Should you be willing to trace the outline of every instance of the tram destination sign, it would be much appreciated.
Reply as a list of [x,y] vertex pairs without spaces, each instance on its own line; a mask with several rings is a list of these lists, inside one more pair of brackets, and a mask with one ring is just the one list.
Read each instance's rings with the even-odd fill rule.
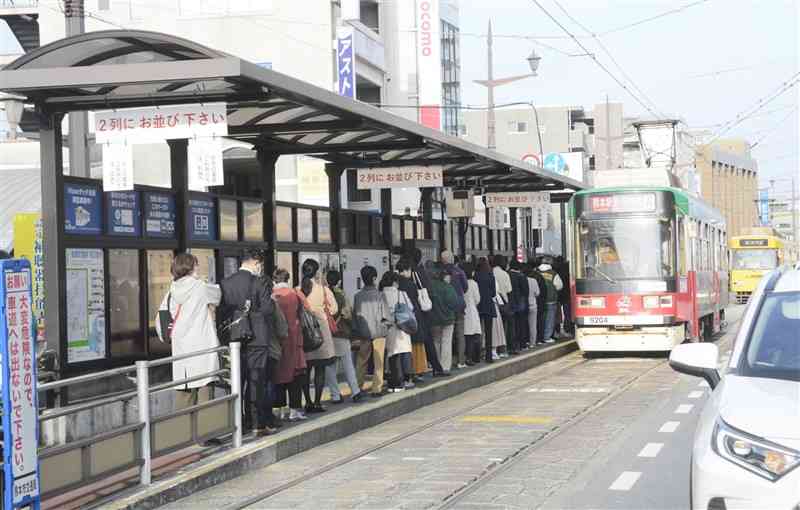
[[439,164],[429,166],[417,166],[382,168],[366,168],[358,169],[357,178],[357,189],[364,190],[394,188],[420,188],[443,187],[443,167]]
[[656,208],[656,197],[654,193],[620,193],[622,194],[604,195],[596,195],[590,197],[590,210],[594,213],[621,213],[644,212],[653,212]]
[[740,239],[739,242],[740,246],[745,247],[768,247],[768,239]]

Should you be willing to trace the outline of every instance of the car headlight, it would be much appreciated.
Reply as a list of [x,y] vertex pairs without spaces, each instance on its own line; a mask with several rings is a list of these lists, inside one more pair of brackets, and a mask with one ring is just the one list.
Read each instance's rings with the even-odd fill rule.
[[578,297],[578,306],[582,308],[605,308],[606,304],[605,297],[599,296],[591,296],[587,297]]
[[712,438],[712,447],[715,452],[722,457],[757,475],[774,482],[796,467],[800,464],[800,452],[778,445],[764,439],[752,436],[729,426],[721,420],[717,420]]

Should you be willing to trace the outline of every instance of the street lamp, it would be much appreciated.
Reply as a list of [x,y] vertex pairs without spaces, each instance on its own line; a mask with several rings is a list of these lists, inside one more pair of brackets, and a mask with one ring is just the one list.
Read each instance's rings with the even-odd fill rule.
[[493,74],[493,46],[492,23],[489,19],[487,38],[487,80],[475,80],[475,83],[485,86],[488,92],[487,109],[487,145],[489,149],[496,149],[494,99],[494,88],[503,85],[527,78],[537,76],[537,71],[542,58],[534,50],[526,59],[532,72],[528,74],[513,76],[505,78],[494,79]]
[[10,140],[15,140],[17,136],[17,129],[20,123],[24,108],[23,102],[19,97],[7,95],[7,96],[0,98],[0,102],[3,103],[6,114],[6,119],[9,127],[8,138]]

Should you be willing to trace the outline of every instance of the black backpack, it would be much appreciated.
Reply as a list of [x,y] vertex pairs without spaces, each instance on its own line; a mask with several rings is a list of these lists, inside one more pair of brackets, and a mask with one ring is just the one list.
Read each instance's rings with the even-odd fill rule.
[[225,307],[225,313],[218,327],[218,339],[222,345],[228,345],[232,342],[239,342],[243,344],[247,344],[254,339],[254,334],[251,315],[252,311],[258,308],[258,297],[256,291],[256,283],[258,278],[255,276],[251,276],[250,285],[248,294],[250,298],[246,300],[244,304],[234,307]]

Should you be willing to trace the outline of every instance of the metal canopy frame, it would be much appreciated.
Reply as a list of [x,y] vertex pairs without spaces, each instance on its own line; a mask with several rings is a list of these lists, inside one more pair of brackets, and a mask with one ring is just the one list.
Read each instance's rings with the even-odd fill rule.
[[27,54],[0,70],[0,90],[25,97],[43,114],[50,115],[78,111],[220,101],[227,102],[229,137],[268,149],[271,153],[312,155],[346,168],[422,165],[443,165],[445,186],[479,185],[488,191],[584,189],[582,183],[448,135],[372,106],[346,98],[302,81],[185,39],[156,32],[132,30],[109,30],[89,33],[57,41]]

